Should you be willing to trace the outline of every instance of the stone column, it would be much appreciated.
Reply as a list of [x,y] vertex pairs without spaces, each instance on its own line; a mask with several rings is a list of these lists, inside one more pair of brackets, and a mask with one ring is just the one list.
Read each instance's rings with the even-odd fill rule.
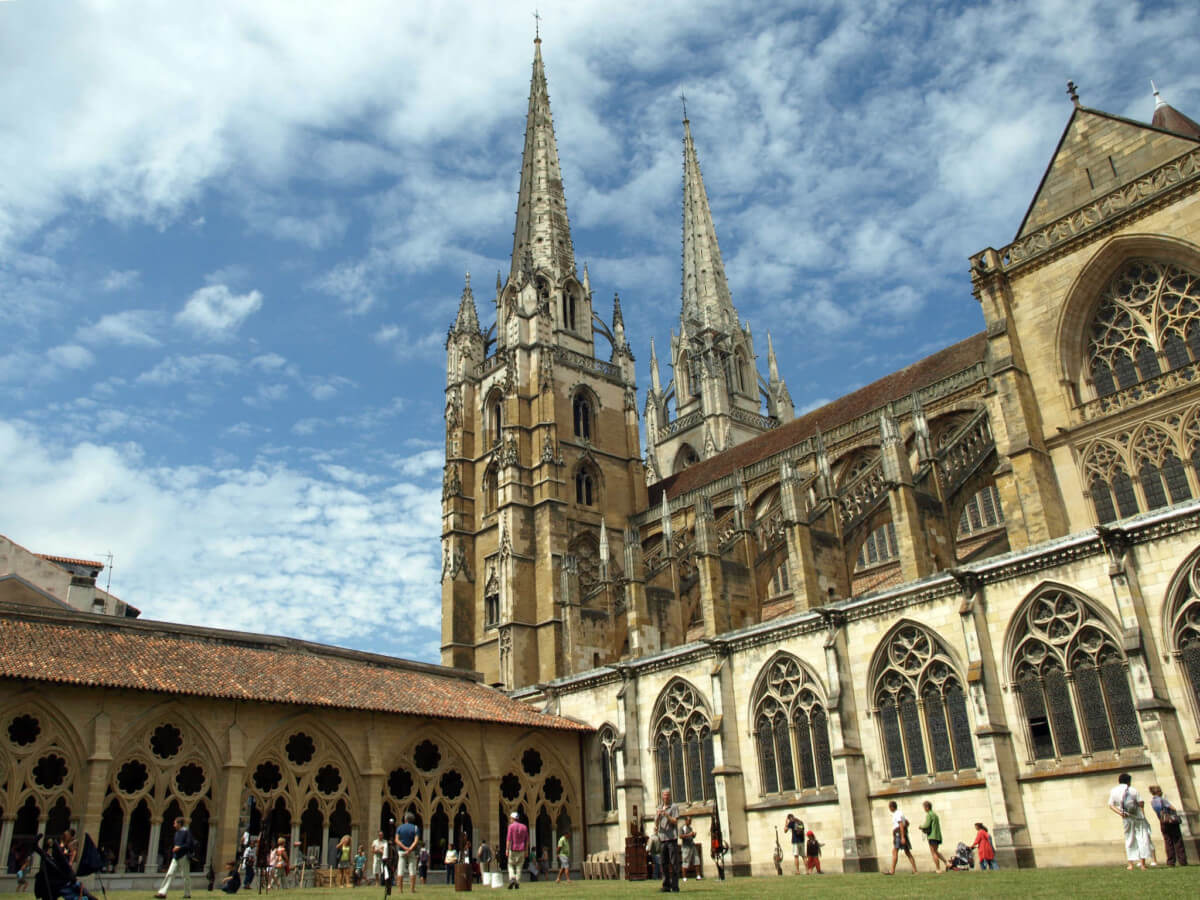
[[641,544],[637,528],[627,524],[624,535],[624,554],[626,581],[624,587],[624,596],[627,630],[631,655],[635,658],[659,651],[661,645],[661,635],[651,620],[646,592],[644,566]]
[[[221,775],[212,788],[214,804],[218,806],[218,829],[210,829],[210,843],[215,843],[220,849],[219,858],[227,860],[236,857],[240,839],[238,828],[242,810],[245,778],[245,734],[237,724],[232,724],[226,731],[226,754]],[[128,826],[128,815],[124,821]]]
[[930,574],[936,569],[929,545],[926,524],[919,508],[908,458],[898,425],[890,410],[886,409],[880,416],[881,446],[881,458],[884,479],[888,485],[888,500],[900,556],[902,581],[909,582]]
[[997,488],[1000,496],[1011,549],[1017,550],[1066,533],[1068,529],[1066,510],[1052,462],[1045,448],[1040,409],[1016,334],[1007,327],[1012,317],[1013,296],[1008,278],[1003,272],[998,252],[990,248],[972,264],[973,292],[980,302],[987,324],[990,393],[988,399],[989,417],[999,458],[1008,462],[1006,469],[997,476]]
[[968,663],[966,693],[974,713],[977,760],[977,766],[986,783],[994,846],[999,864],[1006,867],[1031,867],[1035,865],[1035,854],[1029,834],[1022,793],[1018,782],[1019,768],[1016,750],[1006,718],[1001,691],[1004,661],[997,658],[992,646],[981,579],[972,573],[951,570],[960,588],[962,601],[959,609]]
[[842,825],[843,845],[843,872],[878,872],[878,852],[874,845],[874,831],[870,808],[870,792],[864,753],[858,728],[858,716],[853,689],[853,674],[850,669],[844,618],[841,613],[824,608],[818,610],[827,626],[824,647],[825,674],[828,687],[828,723],[835,782]]
[[15,817],[9,816],[5,816],[0,825],[0,860],[6,865],[10,854],[15,825]]
[[695,546],[694,555],[700,587],[700,603],[702,612],[705,637],[712,637],[730,630],[728,601],[725,595],[723,576],[711,500],[707,497],[701,497],[697,503],[695,517]]
[[714,714],[712,725],[714,760],[715,800],[726,832],[730,849],[729,864],[734,876],[750,876],[754,853],[750,845],[746,812],[746,793],[738,739],[739,731],[737,697],[732,657],[726,644],[721,641],[710,641],[720,661],[711,674],[711,694],[713,698]]
[[819,580],[812,530],[804,513],[803,490],[795,471],[788,463],[783,462],[780,472],[780,497],[783,526],[788,558],[788,574],[793,595],[794,611],[798,612],[822,605],[824,601]]
[[[1190,776],[1189,747],[1174,706],[1170,701],[1160,663],[1160,655],[1141,588],[1132,543],[1121,529],[1098,527],[1097,532],[1108,557],[1108,575],[1123,630],[1121,639],[1128,663],[1131,689],[1138,712],[1143,741],[1152,764],[1155,779],[1167,797],[1178,797],[1177,805],[1183,810],[1197,810],[1199,800],[1194,779]],[[1181,830],[1188,845],[1194,852],[1200,849],[1197,835],[1200,830],[1200,816],[1194,813],[1181,815]]]
[[[82,834],[92,833],[98,837],[103,810],[107,781],[112,761],[111,746],[111,717],[106,713],[100,712],[92,721],[92,748],[87,763],[87,777],[81,793],[85,797],[83,809],[73,811],[79,816]],[[2,858],[7,861],[7,855]]]
[[[628,834],[631,822],[639,832],[643,830],[642,816],[646,813],[646,792],[643,777],[643,755],[641,743],[641,723],[639,709],[639,687],[636,675],[626,666],[618,666],[623,685],[617,693],[618,704],[617,785],[619,819],[624,827],[624,833]],[[632,818],[634,805],[638,808],[638,821]]]
[[152,872],[158,872],[162,820],[159,818],[152,818],[146,857],[147,861],[146,865]]

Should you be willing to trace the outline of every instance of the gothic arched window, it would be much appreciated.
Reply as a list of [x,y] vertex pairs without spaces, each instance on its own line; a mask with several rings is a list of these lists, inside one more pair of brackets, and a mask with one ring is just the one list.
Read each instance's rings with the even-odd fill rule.
[[616,743],[616,735],[612,727],[605,725],[600,731],[597,737],[600,749],[601,785],[602,793],[602,808],[605,813],[617,810]]
[[496,512],[498,505],[498,471],[496,465],[491,465],[485,470],[483,478],[483,511],[485,515]]
[[906,622],[892,631],[875,659],[874,700],[880,726],[888,775],[895,778],[976,768],[976,764],[963,684],[948,654],[934,635],[923,627]]
[[710,720],[706,707],[693,686],[677,678],[665,688],[657,703],[652,717],[656,766],[660,789],[669,789],[677,802],[700,803],[715,798],[714,757]]
[[1111,631],[1085,598],[1059,588],[1047,587],[1025,602],[1011,625],[1011,675],[1023,707],[1033,758],[1046,759],[1143,745],[1129,682],[1126,659]]
[[826,713],[814,678],[790,655],[781,654],[769,662],[760,677],[755,699],[753,717],[761,780],[761,791],[764,795],[833,785],[833,771]]
[[1098,441],[1089,449],[1084,458],[1085,480],[1095,508],[1098,522],[1105,523],[1136,514],[1139,510],[1132,482],[1119,449],[1111,444],[1103,441]]
[[562,294],[562,310],[563,328],[574,331],[576,328],[576,299],[573,293],[568,290]]
[[751,381],[748,372],[748,366],[746,358],[742,350],[735,351],[734,362],[734,367],[735,384],[737,391],[744,393],[748,392]]
[[576,501],[578,505],[593,506],[598,502],[597,480],[593,469],[587,465],[583,465],[577,471],[575,477]]
[[1155,509],[1190,499],[1191,495],[1186,473],[1177,451],[1174,440],[1161,428],[1151,424],[1144,427],[1132,443],[1131,455],[1141,484],[1148,509]]
[[1195,714],[1200,723],[1200,552],[1194,552],[1173,579],[1166,607],[1166,632],[1171,652],[1182,668]]
[[996,526],[1004,522],[1003,513],[994,482],[986,485],[972,496],[964,506],[959,518],[957,536],[963,538]]
[[890,562],[899,558],[899,554],[894,524],[889,521],[879,526],[869,533],[862,545],[857,556],[855,570],[861,570],[877,564]]
[[1101,398],[1160,375],[1163,368],[1174,369],[1200,359],[1200,276],[1176,264],[1141,258],[1127,261],[1105,288],[1087,331],[1088,339],[1086,354],[1087,373]]
[[578,390],[574,396],[572,405],[573,409],[573,418],[574,434],[586,440],[590,440],[592,436],[593,407],[591,402],[584,390]]
[[488,443],[492,446],[499,446],[502,437],[503,419],[503,394],[498,390],[493,390],[488,396],[485,406],[485,416],[486,430]]

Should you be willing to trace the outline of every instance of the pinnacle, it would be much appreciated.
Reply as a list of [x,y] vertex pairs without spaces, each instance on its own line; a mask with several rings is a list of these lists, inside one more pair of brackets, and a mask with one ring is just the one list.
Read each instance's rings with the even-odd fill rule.
[[722,330],[730,323],[736,324],[738,320],[729,291],[711,212],[689,124],[685,118],[684,125],[682,320],[698,320],[708,327]]

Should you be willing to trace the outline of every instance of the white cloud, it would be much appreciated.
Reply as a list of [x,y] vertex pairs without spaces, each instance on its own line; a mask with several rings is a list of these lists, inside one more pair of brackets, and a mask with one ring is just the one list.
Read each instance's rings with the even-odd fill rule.
[[254,394],[243,397],[243,401],[246,405],[257,408],[265,408],[285,398],[288,393],[288,385],[281,383],[259,385]]
[[56,346],[47,351],[47,356],[52,363],[63,368],[75,370],[87,368],[95,362],[95,357],[87,348],[73,344]]
[[[84,555],[97,547],[112,548],[116,563],[113,592],[141,608],[146,618],[287,634],[405,654],[435,641],[440,615],[440,563],[435,535],[440,527],[440,491],[435,484],[388,481],[346,467],[314,475],[280,463],[238,468],[226,457],[224,467],[148,465],[136,445],[106,447],[87,442],[49,444],[38,430],[22,422],[0,422],[0,495],[5,498],[5,534],[37,550]],[[339,597],[335,610],[313,599]],[[179,581],[178,572],[201,573],[203,577]],[[393,624],[381,632],[376,623],[382,620]]]
[[124,290],[133,286],[139,282],[141,274],[138,269],[120,271],[112,270],[103,277],[100,284],[102,290],[109,293]]
[[76,332],[76,339],[93,345],[106,345],[153,347],[162,343],[152,334],[158,326],[159,314],[150,310],[127,310],[122,312],[104,315],[96,323],[80,326]]
[[153,367],[137,376],[135,380],[137,384],[146,384],[163,387],[180,383],[218,381],[223,377],[240,372],[241,365],[236,359],[220,354],[201,354],[189,356],[173,356],[163,359]]
[[244,294],[235,294],[224,284],[214,284],[196,290],[189,298],[182,309],[176,316],[176,322],[215,340],[229,340],[249,316],[258,311],[262,305],[262,295],[257,289]]

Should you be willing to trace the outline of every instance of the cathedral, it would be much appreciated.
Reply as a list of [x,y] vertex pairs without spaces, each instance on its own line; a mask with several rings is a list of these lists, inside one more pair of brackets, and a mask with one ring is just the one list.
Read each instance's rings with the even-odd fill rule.
[[846,871],[875,870],[891,850],[889,799],[915,817],[926,799],[941,813],[947,840],[969,839],[974,821],[989,822],[1002,866],[1102,862],[1114,857],[1106,795],[1122,770],[1198,811],[1200,804],[1200,415],[1200,126],[1158,96],[1148,124],[1075,104],[1058,145],[1012,242],[970,258],[971,285],[982,310],[981,332],[798,418],[768,333],[764,375],[752,330],[733,304],[690,123],[683,121],[682,290],[678,331],[648,353],[650,382],[639,411],[632,350],[618,297],[601,309],[586,271],[577,272],[540,41],[536,41],[510,271],[482,322],[469,281],[447,339],[446,456],[443,498],[443,664],[473,670],[517,699],[596,729],[585,745],[585,846],[618,854],[662,788],[670,788],[705,834],[718,813],[738,872],[766,872],[783,813],[793,811],[827,843],[828,861]]
[[414,813],[437,869],[450,845],[499,841],[512,813],[528,821],[537,847],[569,834],[576,866],[600,853],[622,861],[628,835],[645,831],[660,788],[670,788],[701,835],[719,821],[735,875],[767,874],[786,812],[819,835],[830,870],[875,871],[890,860],[892,800],[914,821],[930,801],[951,846],[987,823],[1003,867],[1115,863],[1122,855],[1107,793],[1126,770],[1140,789],[1154,782],[1184,811],[1183,834],[1194,853],[1200,823],[1200,125],[1155,95],[1149,123],[1075,105],[1013,240],[969,258],[971,286],[982,312],[980,332],[799,417],[764,323],[743,322],[733,302],[690,124],[684,120],[680,323],[667,340],[645,340],[650,379],[641,396],[619,297],[602,304],[575,256],[540,40],[535,45],[511,262],[482,315],[468,277],[446,341],[442,666],[417,663],[287,638],[156,622],[95,586],[103,563],[35,553],[0,538],[0,858],[37,834],[73,825],[91,834],[115,862],[109,886],[147,888],[170,844],[170,820],[187,817],[209,863],[229,859],[245,829],[280,838],[318,864],[341,835],[363,844],[405,812]]

